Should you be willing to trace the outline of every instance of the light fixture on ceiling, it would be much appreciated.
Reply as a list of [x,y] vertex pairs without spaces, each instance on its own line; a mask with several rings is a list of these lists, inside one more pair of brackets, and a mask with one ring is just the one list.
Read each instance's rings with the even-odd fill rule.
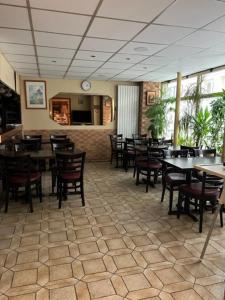
[[97,57],[95,55],[91,55],[92,59],[93,58]]
[[127,56],[126,60],[130,60],[129,56],[128,58]]
[[146,65],[144,68],[143,66],[143,69],[147,69]]
[[140,46],[142,47],[138,47],[134,48],[134,51],[139,52],[144,52],[148,51],[148,48],[146,47]]
[[56,63],[56,60],[52,60],[52,63]]

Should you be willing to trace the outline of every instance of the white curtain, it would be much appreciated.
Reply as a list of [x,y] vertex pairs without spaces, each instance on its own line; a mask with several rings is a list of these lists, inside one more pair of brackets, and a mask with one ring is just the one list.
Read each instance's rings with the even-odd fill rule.
[[132,137],[132,134],[137,134],[138,132],[138,125],[139,103],[139,87],[137,86],[128,86],[118,85],[118,93],[117,114],[117,133],[119,134],[123,134],[123,137]]

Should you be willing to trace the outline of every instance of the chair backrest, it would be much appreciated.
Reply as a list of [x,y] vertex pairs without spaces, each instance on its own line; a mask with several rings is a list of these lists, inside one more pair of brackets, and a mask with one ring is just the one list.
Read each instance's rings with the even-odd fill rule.
[[124,147],[125,151],[134,151],[135,147],[135,142],[133,138],[126,138],[126,141]]
[[189,150],[187,149],[182,149],[180,150],[172,150],[170,151],[170,155],[173,159],[174,156],[174,158],[181,157],[188,157]]
[[148,157],[151,158],[165,158],[165,150],[168,150],[166,149],[160,149],[152,148],[150,145],[148,148]]
[[26,179],[27,183],[29,183],[32,169],[32,161],[29,155],[18,155],[18,156],[11,157],[13,156],[6,156],[4,157],[5,169],[6,183],[11,176],[15,177],[16,176],[24,176],[22,177]]
[[194,149],[194,157],[200,157],[198,156],[209,157],[216,157],[216,149]]
[[30,138],[28,139],[21,139],[21,143],[24,150],[25,151],[39,151],[41,148],[41,139],[39,138]]
[[60,150],[64,150],[68,147],[66,146],[69,145],[73,144],[73,148],[75,147],[74,143],[70,142],[70,139],[66,138],[68,139],[53,139],[49,140],[51,141],[51,149],[54,153],[57,150],[62,149]]
[[58,139],[56,138],[62,139],[66,139],[67,137],[67,135],[65,134],[50,134],[50,140],[53,139]]
[[196,151],[194,150],[200,150],[199,147],[194,147],[182,145],[180,145],[180,149],[182,150],[183,149],[187,149],[189,152],[190,156],[195,156],[195,153],[196,153],[197,155],[198,151],[194,152]]
[[76,173],[80,176],[78,177],[81,178],[83,177],[84,166],[86,154],[86,152],[82,152],[77,154],[68,152],[56,152],[56,163],[57,169],[59,176],[63,173],[63,174],[68,173]]

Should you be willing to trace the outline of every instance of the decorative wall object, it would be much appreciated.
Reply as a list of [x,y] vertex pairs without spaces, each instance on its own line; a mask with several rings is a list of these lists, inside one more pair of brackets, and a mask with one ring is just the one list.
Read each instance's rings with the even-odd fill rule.
[[146,105],[148,106],[153,105],[155,102],[156,95],[156,91],[149,91],[147,92]]
[[46,82],[44,81],[27,81],[29,80],[25,81],[25,90],[26,108],[29,109],[46,109],[47,105],[46,98]]

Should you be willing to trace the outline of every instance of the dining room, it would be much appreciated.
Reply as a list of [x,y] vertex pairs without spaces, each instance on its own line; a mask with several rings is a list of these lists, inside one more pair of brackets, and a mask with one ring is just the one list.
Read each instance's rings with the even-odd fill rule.
[[225,300],[225,192],[224,188],[225,170],[225,30],[225,3],[221,0],[75,0],[0,0],[0,300],[181,300]]

